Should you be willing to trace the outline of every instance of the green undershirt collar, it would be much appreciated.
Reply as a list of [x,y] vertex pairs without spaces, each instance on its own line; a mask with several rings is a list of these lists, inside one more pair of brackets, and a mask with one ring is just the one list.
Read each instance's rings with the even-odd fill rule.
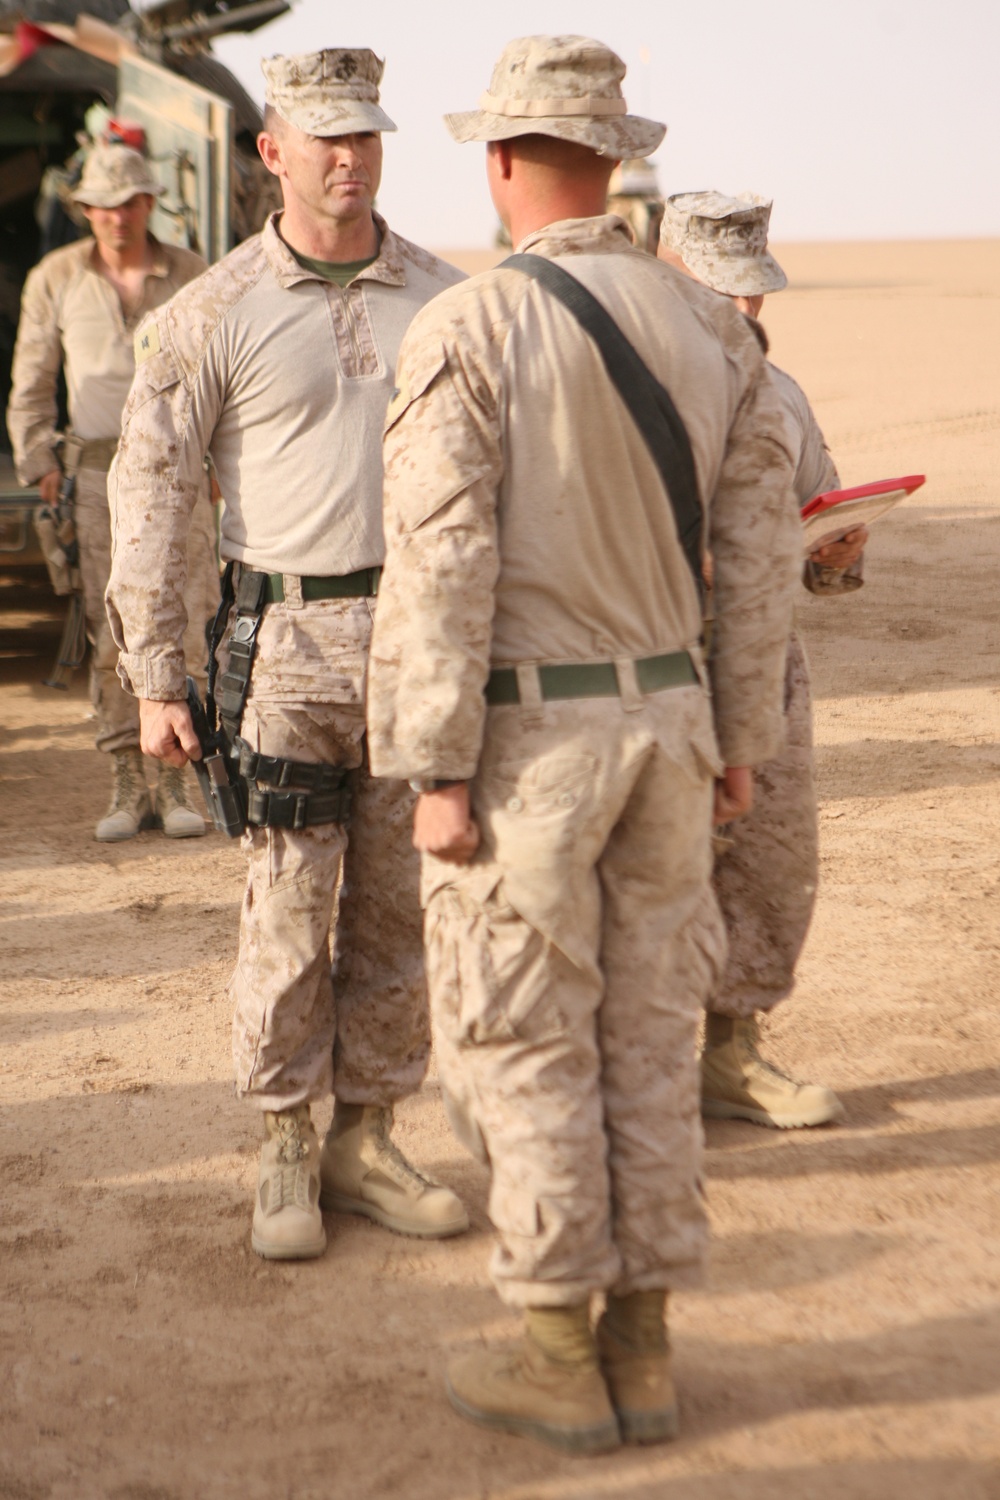
[[305,269],[325,280],[344,288],[358,275],[377,260],[381,249],[381,245],[374,255],[359,261],[347,262],[330,262],[306,256],[288,246],[297,262]]

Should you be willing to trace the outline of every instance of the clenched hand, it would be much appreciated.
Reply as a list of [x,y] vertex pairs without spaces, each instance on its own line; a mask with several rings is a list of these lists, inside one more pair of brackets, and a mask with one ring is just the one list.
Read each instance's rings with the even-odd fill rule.
[[468,786],[464,782],[419,794],[414,813],[413,845],[418,851],[429,853],[442,860],[464,865],[470,861],[480,843],[480,832],[470,813]]
[[726,767],[723,776],[716,780],[713,816],[713,821],[716,825],[725,823],[744,815],[751,810],[753,799],[753,775],[751,767]]
[[139,699],[141,748],[143,752],[176,767],[183,767],[190,759],[201,760],[201,749],[193,727],[190,713],[185,700],[161,701]]

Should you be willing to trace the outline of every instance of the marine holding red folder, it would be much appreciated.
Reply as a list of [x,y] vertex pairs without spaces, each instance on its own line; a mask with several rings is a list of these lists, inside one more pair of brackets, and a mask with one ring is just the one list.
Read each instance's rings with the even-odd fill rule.
[[[813,768],[811,702],[808,668],[802,645],[794,631],[789,641],[785,685],[786,748],[778,758],[754,769],[754,804],[748,815],[727,825],[725,839],[719,839],[713,887],[725,919],[729,941],[728,964],[709,1004],[702,1064],[702,1114],[708,1117],[738,1119],[781,1129],[817,1125],[840,1119],[844,1109],[831,1088],[792,1080],[758,1054],[759,1021],[793,990],[795,966],[810,924],[818,879],[817,807]],[[787,444],[795,459],[794,490],[803,513],[804,584],[813,594],[842,595],[862,587],[861,562],[870,522],[923,482],[920,475],[842,491],[835,466],[805,394],[791,376],[772,364],[770,369],[785,411]],[[677,194],[666,201],[658,256],[736,302],[767,354],[767,336],[757,320],[766,294],[782,290],[788,279],[766,246],[771,202],[752,194],[734,198],[713,192]]]

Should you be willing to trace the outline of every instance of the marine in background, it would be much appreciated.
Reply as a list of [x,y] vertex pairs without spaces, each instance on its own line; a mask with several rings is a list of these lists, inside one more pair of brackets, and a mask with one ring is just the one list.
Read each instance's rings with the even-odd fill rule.
[[[266,112],[258,144],[264,163],[281,185],[284,209],[140,328],[138,364],[114,478],[115,555],[107,603],[125,678],[140,699],[144,746],[171,765],[199,752],[185,698],[182,598],[173,578],[192,523],[202,455],[210,452],[222,491],[221,552],[228,565],[230,610],[219,650],[215,697],[246,786],[248,876],[232,992],[235,1085],[261,1113],[263,1136],[251,1233],[252,1248],[264,1258],[294,1260],[322,1256],[327,1242],[321,1208],[360,1214],[401,1233],[434,1238],[462,1232],[469,1222],[457,1195],[414,1168],[392,1140],[393,1105],[420,1088],[430,1055],[416,859],[409,837],[412,796],[404,781],[374,781],[364,747],[368,651],[383,553],[381,435],[400,341],[415,312],[462,274],[394,233],[373,209],[382,169],[382,132],[396,128],[378,103],[383,64],[368,48],[331,48],[264,61]],[[335,1094],[333,1122],[321,1149],[310,1107]],[[331,977],[330,931],[335,930],[336,967]]]
[[[813,757],[811,696],[808,666],[801,638],[793,629],[788,641],[784,693],[786,740],[779,754],[755,768],[754,808],[721,839],[712,883],[725,919],[729,945],[728,962],[709,999],[702,1067],[702,1112],[706,1117],[744,1120],[787,1129],[824,1124],[842,1117],[841,1102],[827,1086],[797,1082],[759,1054],[760,1019],[790,994],[815,905],[818,876],[818,826]],[[767,248],[771,201],[752,195],[733,197],[706,190],[668,197],[660,230],[659,256],[725,297],[750,319],[766,353],[768,344],[758,318],[765,296],[784,289],[788,278]],[[781,403],[787,444],[795,457],[794,492],[800,509],[819,493],[841,487],[837,471],[806,396],[794,379],[772,363],[769,368]],[[840,595],[861,587],[861,556],[868,532],[862,527],[805,558],[802,582],[814,594]]]
[[[135,370],[134,337],[141,320],[204,270],[206,263],[197,253],[160,243],[147,228],[156,197],[163,193],[142,154],[122,144],[95,146],[73,195],[89,222],[93,235],[48,253],[29,274],[23,290],[7,420],[18,476],[23,485],[37,484],[43,503],[55,506],[66,475],[75,483],[75,524],[87,632],[91,643],[90,692],[97,723],[96,746],[111,758],[112,803],[94,831],[98,841],[121,841],[157,824],[171,838],[205,834],[206,822],[190,803],[184,770],[161,763],[151,801],[140,749],[139,705],[117,678],[117,650],[103,604],[112,562],[107,477],[118,443],[123,411]],[[218,576],[207,478],[201,471],[187,544],[178,561],[177,591],[183,602],[182,651],[188,669],[204,687],[206,659],[205,627],[218,604]],[[70,432],[57,432],[60,372],[65,374]]]
[[608,211],[624,218],[631,228],[637,247],[651,254],[656,253],[664,204],[655,166],[650,161],[641,158],[621,161],[613,170],[609,184]]

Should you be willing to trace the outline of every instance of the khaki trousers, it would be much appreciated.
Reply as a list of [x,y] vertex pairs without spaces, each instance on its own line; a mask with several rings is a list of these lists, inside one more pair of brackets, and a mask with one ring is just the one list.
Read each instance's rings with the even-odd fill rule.
[[699,1279],[707,1231],[698,1172],[702,1145],[695,1039],[700,1012],[721,965],[724,937],[710,890],[710,809],[717,759],[707,694],[695,686],[651,695],[627,712],[619,700],[586,700],[489,709],[485,746],[472,796],[484,843],[475,861],[464,869],[425,857],[423,870],[427,972],[439,1065],[449,1117],[461,1139],[492,1165],[490,1212],[498,1236],[491,1272],[502,1299],[515,1306],[569,1305],[604,1287],[618,1292],[689,1285]]
[[785,682],[786,746],[779,756],[754,770],[754,804],[749,815],[728,825],[724,831],[734,844],[717,858],[713,883],[728,933],[728,959],[721,981],[707,1006],[711,1011],[740,1018],[771,1009],[794,989],[795,968],[807,935],[815,903],[818,880],[818,830],[813,758],[811,694],[807,658],[797,634],[789,642]]
[[[104,603],[111,567],[111,535],[106,472],[85,468],[77,473],[75,516],[87,633],[91,645],[90,668],[90,695],[97,721],[96,748],[110,753],[139,748],[139,701],[124,688],[117,674],[118,648],[113,638]],[[207,674],[206,623],[213,617],[219,601],[219,580],[215,554],[213,513],[208,501],[207,496],[194,507],[188,545],[188,570],[184,598],[188,619],[183,642],[188,669],[204,691]]]
[[[323,824],[300,830],[250,829],[243,840],[250,865],[241,921],[238,962],[232,979],[234,1068],[238,1091],[266,1110],[287,1109],[333,1093],[344,1102],[386,1106],[419,1088],[428,1064],[430,1039],[423,971],[418,859],[412,846],[413,795],[404,783],[375,780],[368,773],[364,751],[364,688],[372,619],[370,602],[362,599],[267,607],[258,632],[258,649],[241,734],[253,747],[269,755],[353,767],[353,803],[349,825]],[[331,969],[331,931],[335,932],[333,973]]]

